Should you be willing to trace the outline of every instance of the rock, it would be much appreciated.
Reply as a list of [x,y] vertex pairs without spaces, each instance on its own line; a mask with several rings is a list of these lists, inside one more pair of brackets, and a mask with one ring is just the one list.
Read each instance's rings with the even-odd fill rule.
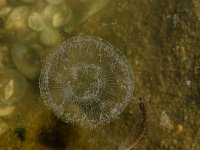
[[42,13],[42,17],[45,19],[45,23],[46,23],[49,24],[47,23],[51,24],[52,19],[53,15],[57,12],[58,8],[57,6],[51,5],[47,5],[43,11]]
[[73,13],[72,14],[72,9],[70,8],[68,4],[63,4],[65,5],[50,5],[46,6],[46,7],[42,13],[42,15],[45,21],[45,23],[49,25],[50,26],[52,26],[52,24],[54,28],[58,28],[68,23],[71,18]]
[[176,125],[176,131],[177,133],[181,133],[183,130],[183,126],[181,124],[177,124],[179,125]]
[[28,24],[30,28],[36,31],[42,31],[45,27],[44,19],[43,18],[39,13],[35,12],[34,12],[29,16],[28,20]]
[[60,42],[62,38],[61,34],[58,32],[59,31],[52,28],[51,29],[50,27],[42,31],[40,35],[40,39],[41,43],[48,46],[53,45],[54,45]]
[[52,22],[53,27],[58,28],[68,23],[72,16],[72,11],[70,7],[67,7],[67,5],[64,5],[59,12],[58,12],[53,15]]
[[11,52],[11,54],[12,60],[15,65],[20,72],[26,77],[31,80],[37,79],[38,76],[40,71],[40,65],[41,65],[39,56],[38,55],[31,47],[25,44],[19,44],[12,47]]
[[30,11],[28,6],[21,6],[16,8],[10,13],[10,14],[7,20],[6,24],[6,28],[10,29],[11,28],[25,28],[27,24],[27,19],[29,15],[29,11]]

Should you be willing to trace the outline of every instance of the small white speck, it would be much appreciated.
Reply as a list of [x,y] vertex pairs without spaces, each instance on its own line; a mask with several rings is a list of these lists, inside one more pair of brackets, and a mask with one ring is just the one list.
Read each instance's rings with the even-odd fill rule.
[[129,111],[130,114],[133,114],[133,111]]
[[191,82],[192,81],[188,80],[187,79],[186,84],[190,89],[191,83]]
[[180,21],[180,17],[179,14],[174,14],[173,17],[173,26],[176,27],[178,22]]
[[170,123],[171,125],[170,121],[171,123],[169,116],[167,115],[167,111],[163,110],[160,117],[160,125],[164,127],[165,128],[169,127]]

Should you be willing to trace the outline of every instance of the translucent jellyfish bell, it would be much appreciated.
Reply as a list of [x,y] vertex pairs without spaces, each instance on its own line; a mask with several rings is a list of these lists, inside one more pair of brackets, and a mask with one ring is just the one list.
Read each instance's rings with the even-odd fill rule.
[[84,36],[82,35],[71,38],[57,46],[47,57],[41,71],[40,80],[40,93],[46,105],[60,118],[64,121],[78,124],[83,127],[90,127],[92,128],[110,121],[119,115],[125,108],[132,97],[133,91],[133,76],[131,68],[128,63],[127,59],[125,57],[119,50],[100,38],[92,36]]

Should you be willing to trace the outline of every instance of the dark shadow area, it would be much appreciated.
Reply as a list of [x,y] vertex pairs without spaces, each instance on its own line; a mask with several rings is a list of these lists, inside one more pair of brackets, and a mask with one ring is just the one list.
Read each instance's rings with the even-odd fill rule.
[[65,123],[59,120],[56,120],[54,117],[54,123],[51,124],[47,126],[41,126],[39,130],[38,131],[38,139],[40,143],[48,147],[54,148],[58,150],[62,150],[66,149],[66,148],[70,143],[71,142],[78,138],[78,134],[72,126],[68,125]]

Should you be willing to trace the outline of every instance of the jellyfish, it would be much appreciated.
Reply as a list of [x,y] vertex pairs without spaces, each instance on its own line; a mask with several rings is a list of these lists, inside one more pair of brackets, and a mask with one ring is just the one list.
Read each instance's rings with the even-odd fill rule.
[[133,94],[133,75],[132,70],[126,58],[121,51],[104,40],[98,37],[92,36],[80,35],[71,38],[63,42],[52,50],[47,56],[42,66],[39,83],[41,96],[46,106],[53,111],[55,115],[65,122],[69,123],[76,124],[82,127],[88,127],[93,128],[108,123],[118,116],[126,107],[128,103],[132,98]]

